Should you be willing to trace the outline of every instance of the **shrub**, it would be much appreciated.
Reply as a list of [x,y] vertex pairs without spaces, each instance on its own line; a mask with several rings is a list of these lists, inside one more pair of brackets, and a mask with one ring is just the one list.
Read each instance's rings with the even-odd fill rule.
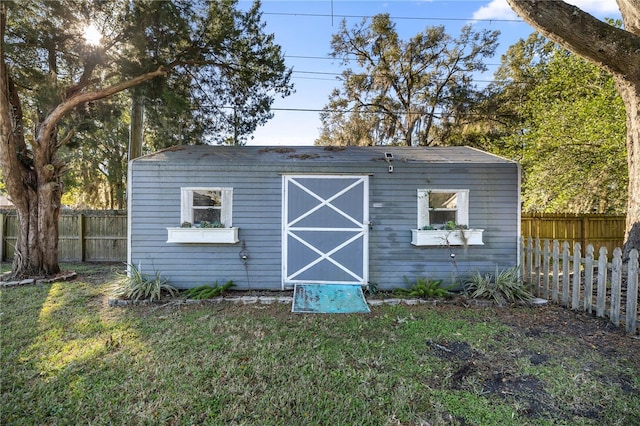
[[404,278],[409,288],[399,288],[394,290],[394,293],[404,296],[412,297],[425,298],[444,297],[450,294],[447,288],[441,288],[442,282],[441,280],[431,280],[425,277],[425,278],[418,277],[413,285],[406,276]]
[[217,280],[212,287],[212,285],[204,285],[192,288],[186,291],[184,294],[187,298],[192,299],[201,300],[219,296],[226,292],[231,287],[235,286],[235,284],[231,279],[228,282],[221,286],[219,286]]
[[129,274],[121,274],[116,288],[114,291],[114,296],[133,300],[148,300],[150,301],[159,300],[163,292],[174,296],[178,291],[175,287],[171,286],[161,275],[159,271],[156,271],[153,277],[149,278],[148,275],[141,273],[140,269],[134,265],[129,265]]
[[201,221],[200,224],[200,228],[225,228],[225,225],[222,223],[218,221],[211,222],[207,221]]
[[494,300],[497,304],[501,306],[505,303],[514,303],[520,301],[526,302],[532,300],[534,297],[523,282],[519,280],[517,267],[510,268],[499,272],[497,266],[495,276],[488,274],[483,275],[478,272],[471,277],[471,281],[466,288],[472,298],[484,298]]

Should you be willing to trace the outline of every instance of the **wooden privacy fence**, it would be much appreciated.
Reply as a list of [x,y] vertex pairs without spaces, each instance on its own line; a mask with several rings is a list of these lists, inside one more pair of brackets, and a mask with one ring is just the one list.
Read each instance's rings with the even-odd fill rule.
[[[123,210],[64,210],[61,214],[59,221],[59,261],[99,262],[125,261],[127,257],[127,212]],[[2,239],[0,243],[0,261],[13,258],[15,245],[17,237],[17,217],[14,210],[0,210],[0,235]]]
[[579,242],[582,248],[591,244],[595,247],[606,247],[610,257],[615,248],[623,246],[626,223],[625,215],[620,216],[591,214],[540,214],[522,213],[521,218],[521,234],[524,238],[543,239],[567,241],[572,245]]
[[628,334],[635,334],[638,330],[638,279],[639,271],[638,250],[632,250],[626,263],[623,263],[621,248],[613,249],[612,262],[608,261],[607,247],[601,247],[596,257],[593,245],[588,245],[583,258],[580,243],[574,243],[572,253],[569,242],[564,242],[526,238],[521,238],[521,272],[524,281],[531,284],[535,295],[572,309],[593,313],[599,317],[607,317],[617,326],[623,323]]

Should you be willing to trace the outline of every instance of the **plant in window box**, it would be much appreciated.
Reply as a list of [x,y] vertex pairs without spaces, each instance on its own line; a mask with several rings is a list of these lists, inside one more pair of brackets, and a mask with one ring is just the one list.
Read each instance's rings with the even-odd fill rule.
[[181,224],[181,228],[191,228],[192,226],[191,222],[187,221],[185,221]]
[[452,221],[447,221],[441,229],[448,230],[464,230],[468,229],[468,226],[463,224],[457,224],[456,222]]
[[225,225],[222,223],[218,221],[211,222],[207,221],[202,221],[201,220],[199,228],[225,228]]
[[458,224],[453,221],[449,221],[438,228],[432,225],[428,225],[424,226],[420,229],[412,229],[412,244],[418,246],[457,246],[480,245],[484,244],[482,238],[484,229],[470,229],[466,224]]

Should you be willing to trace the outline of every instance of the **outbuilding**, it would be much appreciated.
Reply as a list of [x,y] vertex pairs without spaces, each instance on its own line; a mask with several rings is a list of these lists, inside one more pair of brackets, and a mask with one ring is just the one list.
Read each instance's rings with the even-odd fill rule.
[[174,286],[184,288],[233,280],[238,289],[278,290],[291,288],[298,283],[372,284],[383,291],[406,286],[404,277],[412,283],[418,278],[441,280],[446,284],[461,283],[474,272],[489,273],[518,264],[520,225],[520,175],[518,163],[469,147],[319,147],[203,146],[175,146],[130,162],[128,182],[129,229],[128,234],[128,262],[147,274],[158,272]]

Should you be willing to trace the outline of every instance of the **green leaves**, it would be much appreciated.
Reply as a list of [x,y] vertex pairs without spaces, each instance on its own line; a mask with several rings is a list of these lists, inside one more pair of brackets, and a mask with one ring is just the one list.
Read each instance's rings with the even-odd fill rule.
[[407,40],[400,39],[388,14],[373,16],[370,24],[365,20],[349,30],[343,20],[339,32],[332,37],[332,57],[341,58],[346,66],[355,55],[357,67],[343,71],[343,88],[332,94],[321,116],[323,127],[318,143],[326,145],[374,145],[379,144],[430,145],[436,142],[445,142],[449,124],[459,119],[459,115],[476,96],[471,74],[485,69],[484,59],[492,56],[497,45],[498,32],[474,31],[471,26],[465,26],[457,38],[446,34],[443,26],[427,27],[424,31]]
[[448,291],[449,287],[445,288],[441,287],[442,283],[442,280],[431,280],[425,277],[417,277],[415,283],[411,283],[405,275],[404,279],[409,288],[399,288],[394,290],[394,293],[400,295],[404,296],[421,298],[425,299],[430,298],[439,298],[448,296],[451,293]]
[[533,296],[527,288],[525,284],[519,279],[517,266],[506,270],[498,271],[497,267],[495,276],[488,274],[483,275],[478,272],[472,276],[469,284],[467,290],[472,298],[480,298],[492,300],[501,306],[506,303],[524,302],[532,300]]
[[[79,2],[70,0],[49,1],[25,0],[20,2],[6,2],[6,30],[3,34],[4,56],[11,86],[15,117],[6,118],[24,132],[26,141],[35,139],[34,132],[45,119],[54,124],[55,131],[42,132],[48,140],[37,142],[47,155],[69,161],[77,160],[80,166],[71,164],[71,173],[65,177],[65,188],[88,193],[73,197],[72,204],[95,207],[122,207],[124,186],[123,163],[126,171],[126,143],[129,124],[130,95],[143,100],[145,108],[145,146],[151,151],[178,144],[217,142],[242,144],[255,129],[273,116],[270,109],[276,96],[288,96],[292,90],[291,71],[286,67],[282,50],[274,41],[273,35],[266,33],[259,2],[245,11],[239,9],[237,0],[211,1],[200,0]],[[121,88],[108,102],[101,95],[98,101],[75,103],[76,99],[97,94],[157,71],[161,66],[167,73],[130,88],[130,93]],[[101,33],[101,43],[93,46],[85,41],[84,30],[91,25]],[[63,115],[51,118],[50,114],[62,105],[69,108]],[[34,154],[29,152],[22,158],[34,158]],[[85,157],[93,163],[88,168]],[[53,157],[45,160],[52,165]],[[64,145],[64,152],[56,152]]]
[[201,300],[208,299],[214,297],[220,296],[230,289],[232,287],[236,284],[231,280],[220,286],[217,281],[212,285],[204,285],[195,287],[190,289],[186,291],[184,295],[189,299]]
[[538,65],[544,78],[531,90],[523,110],[527,130],[522,134],[523,150],[522,162],[525,172],[523,202],[526,211],[556,211],[588,213],[623,213],[628,177],[626,163],[625,128],[625,108],[617,93],[611,76],[596,66],[561,49],[554,49],[548,63]]
[[482,109],[477,112],[486,116],[486,123],[473,140],[477,146],[519,161],[522,167],[522,198],[524,210],[530,212],[602,213],[624,214],[628,179],[625,140],[625,110],[611,76],[600,68],[555,45],[535,32],[527,40],[521,40],[509,48],[490,88]]
[[161,275],[157,270],[152,278],[147,275],[142,273],[139,268],[134,265],[129,265],[129,274],[121,276],[114,292],[114,296],[136,301],[141,300],[147,300],[152,301],[160,299],[162,293],[167,293],[173,297],[177,293],[177,289],[169,284]]

